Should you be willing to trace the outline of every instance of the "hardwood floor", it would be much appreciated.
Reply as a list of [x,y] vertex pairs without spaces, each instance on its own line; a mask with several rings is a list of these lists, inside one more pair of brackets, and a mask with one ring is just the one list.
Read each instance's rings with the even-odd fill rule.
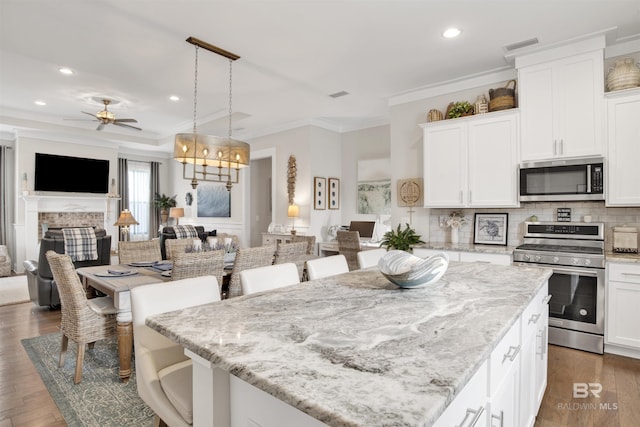
[[[548,382],[546,391],[535,426],[540,427],[629,427],[640,426],[640,360],[608,354],[601,355],[550,345],[549,349]],[[598,383],[603,386],[599,399],[591,395],[587,398],[573,398],[573,382],[588,383]],[[592,390],[597,391],[598,385],[593,385]]]
[[51,397],[21,343],[22,339],[56,332],[60,323],[60,311],[51,311],[47,308],[40,308],[29,302],[25,303],[5,306],[0,307],[0,379],[0,427],[13,427],[24,426],[33,427],[56,426],[66,426],[65,421]]
[[[640,426],[640,360],[607,354],[603,356],[556,346],[549,346],[549,371],[547,388],[535,427],[630,427]],[[51,311],[47,308],[37,308],[32,302],[0,307],[0,413],[0,427],[16,427],[67,426],[21,344],[21,339],[57,332],[60,319],[60,311]],[[601,398],[573,398],[573,382],[602,383]]]

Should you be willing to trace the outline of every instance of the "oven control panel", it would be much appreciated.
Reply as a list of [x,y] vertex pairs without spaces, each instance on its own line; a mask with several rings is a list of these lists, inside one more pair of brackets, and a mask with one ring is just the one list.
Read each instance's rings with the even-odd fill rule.
[[567,255],[569,256],[562,255],[557,253],[553,254],[545,253],[523,253],[516,250],[513,254],[513,258],[514,262],[530,263],[556,265],[583,267],[592,268],[605,268],[605,261],[603,256],[601,260],[599,257],[586,257]]

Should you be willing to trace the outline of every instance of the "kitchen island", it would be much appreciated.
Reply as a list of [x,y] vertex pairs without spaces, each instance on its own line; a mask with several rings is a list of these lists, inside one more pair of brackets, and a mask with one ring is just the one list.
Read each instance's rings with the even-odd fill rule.
[[285,426],[431,426],[482,365],[486,367],[492,352],[538,294],[545,289],[551,269],[503,266],[481,263],[451,262],[445,275],[433,286],[416,289],[400,289],[385,279],[375,267],[266,292],[150,317],[147,325],[183,345],[194,362],[194,425]]

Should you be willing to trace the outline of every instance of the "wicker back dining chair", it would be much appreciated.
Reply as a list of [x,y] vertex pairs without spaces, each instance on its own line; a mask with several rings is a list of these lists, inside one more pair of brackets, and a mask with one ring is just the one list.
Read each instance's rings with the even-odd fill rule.
[[184,239],[167,239],[165,242],[165,246],[166,256],[167,260],[172,260],[177,254],[181,253],[185,253],[188,247],[194,247],[194,241],[200,241],[199,239],[189,238]]
[[276,249],[274,245],[267,245],[255,247],[243,248],[237,249],[233,268],[229,284],[229,291],[227,297],[229,298],[242,295],[240,272],[247,269],[272,265],[274,261],[274,257]]
[[118,256],[120,264],[128,264],[136,262],[153,261],[161,261],[162,259],[160,244],[158,239],[154,240],[142,241],[120,241],[118,244]]
[[350,271],[359,269],[357,254],[360,250],[360,236],[358,231],[337,231],[336,236],[338,243],[338,253],[344,255],[347,260]]
[[278,243],[276,252],[274,264],[294,263],[297,267],[299,279],[303,277],[306,260],[310,257],[307,254],[307,248],[308,244],[305,240],[300,242]]
[[187,253],[178,253],[174,255],[171,277],[172,281],[208,275],[213,275],[217,280],[220,293],[222,287],[224,272],[224,250],[216,250],[212,251]]
[[47,251],[45,255],[49,264],[60,295],[61,303],[61,323],[62,339],[59,362],[59,366],[63,367],[69,339],[77,343],[77,354],[74,381],[77,384],[81,382],[82,376],[82,368],[87,343],[91,349],[96,341],[115,335],[116,331],[116,309],[110,296],[88,299],[70,257],[65,254],[59,254],[54,251]]
[[316,235],[299,235],[295,234],[297,235],[292,235],[291,240],[291,242],[303,242],[301,241],[307,242],[307,254],[312,256],[315,252]]

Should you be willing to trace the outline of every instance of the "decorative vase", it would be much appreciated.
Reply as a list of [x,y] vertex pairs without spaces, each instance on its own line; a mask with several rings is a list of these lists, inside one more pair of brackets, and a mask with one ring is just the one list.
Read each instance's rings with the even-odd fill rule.
[[451,243],[456,244],[460,243],[459,242],[459,229],[456,227],[451,227]]
[[168,221],[169,211],[166,209],[162,209],[160,212],[161,222],[163,223],[167,223]]
[[631,88],[640,87],[640,69],[633,58],[625,58],[621,59],[615,60],[614,67],[610,68],[607,77],[607,86],[610,91],[614,91]]

